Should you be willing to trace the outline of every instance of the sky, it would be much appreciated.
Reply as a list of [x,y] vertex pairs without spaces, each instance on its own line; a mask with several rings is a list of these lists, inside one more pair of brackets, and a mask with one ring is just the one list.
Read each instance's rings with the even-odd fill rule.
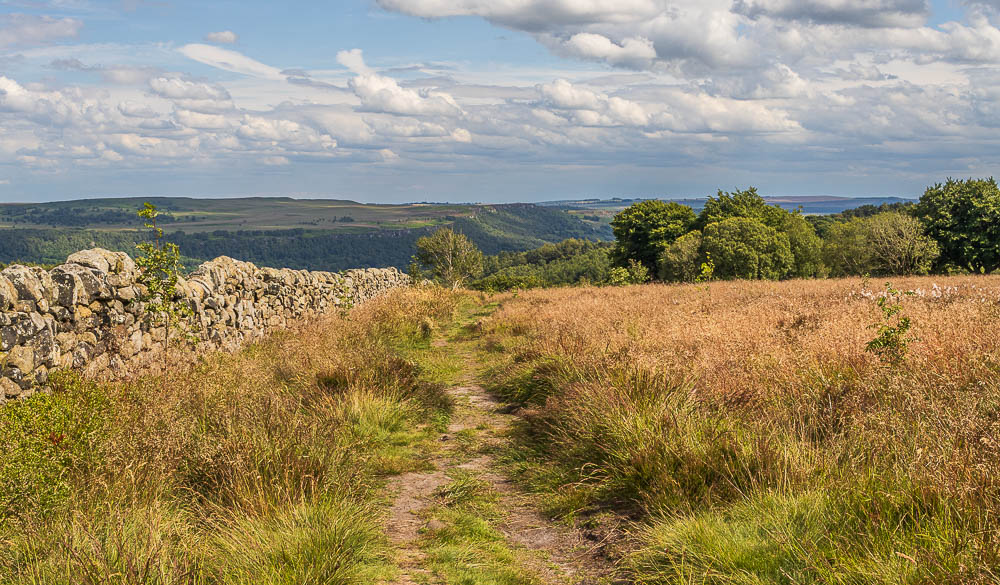
[[697,197],[755,185],[764,195],[919,196],[927,186],[951,177],[1000,175],[1000,0],[338,0],[332,1],[0,0],[0,202],[60,200],[104,196],[292,196],[390,203],[416,201],[495,202],[600,197]]

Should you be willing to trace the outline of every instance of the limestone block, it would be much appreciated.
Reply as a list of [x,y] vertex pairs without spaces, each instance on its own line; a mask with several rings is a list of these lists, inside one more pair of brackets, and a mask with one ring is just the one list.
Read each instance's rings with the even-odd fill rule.
[[46,384],[48,381],[49,373],[49,369],[44,365],[42,365],[37,367],[33,374],[33,380],[35,384],[42,385]]
[[134,276],[138,273],[138,269],[134,261],[126,254],[122,252],[113,252],[100,248],[78,251],[67,258],[66,264],[77,264],[91,268],[100,272]]
[[187,289],[192,296],[200,300],[205,298],[211,295],[211,287],[209,283],[199,278],[192,278],[187,281]]
[[56,304],[67,307],[78,305],[88,305],[98,298],[102,299],[111,297],[109,287],[90,269],[80,264],[64,264],[52,269],[51,276],[54,283]]
[[16,291],[18,300],[35,302],[41,299],[45,298],[42,282],[39,278],[37,272],[27,267],[19,265],[12,265],[0,272]]
[[35,352],[33,348],[27,345],[19,345],[12,348],[6,355],[3,361],[6,368],[15,368],[22,372],[29,372],[33,370],[35,365]]
[[76,334],[69,332],[61,332],[56,335],[56,342],[61,352],[73,351],[78,342],[78,337]]
[[0,351],[6,352],[10,350],[19,343],[21,339],[15,326],[6,326],[4,327],[0,327]]
[[78,369],[88,364],[96,356],[96,346],[86,343],[79,343],[73,351],[73,356],[72,367]]
[[15,302],[19,300],[19,294],[16,288],[5,275],[0,274],[0,311],[5,311],[11,309],[14,305]]
[[136,330],[131,335],[129,342],[126,346],[133,356],[138,353],[144,348],[144,333],[140,330]]
[[10,379],[4,377],[0,377],[0,397],[4,400],[0,400],[0,404],[7,399],[13,399],[19,397],[22,392],[20,386]]
[[[55,341],[55,337],[51,330],[47,329],[42,329],[31,342],[34,348],[33,357],[34,366],[50,366],[55,364],[59,357],[59,348]],[[26,368],[22,371],[29,371]]]

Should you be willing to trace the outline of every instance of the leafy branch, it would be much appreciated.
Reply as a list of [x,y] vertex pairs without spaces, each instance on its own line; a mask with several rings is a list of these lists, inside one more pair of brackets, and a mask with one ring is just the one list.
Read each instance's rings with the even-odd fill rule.
[[166,365],[166,352],[169,346],[171,329],[183,330],[182,323],[194,315],[185,299],[179,297],[177,288],[183,266],[180,260],[179,246],[170,242],[163,242],[163,230],[156,224],[159,213],[155,205],[145,201],[143,209],[138,211],[138,216],[144,220],[144,226],[152,231],[153,240],[135,245],[140,253],[135,262],[140,270],[137,282],[144,288],[138,298],[144,305],[144,314],[152,327],[163,327],[164,368]]
[[895,289],[892,284],[887,282],[885,292],[877,298],[876,303],[882,314],[882,320],[868,327],[877,330],[877,336],[866,344],[866,351],[874,354],[885,364],[895,366],[904,360],[908,352],[910,343],[918,340],[908,334],[913,324],[911,318],[901,314],[903,308],[902,301],[905,296],[911,296],[915,293],[909,291],[905,292]]

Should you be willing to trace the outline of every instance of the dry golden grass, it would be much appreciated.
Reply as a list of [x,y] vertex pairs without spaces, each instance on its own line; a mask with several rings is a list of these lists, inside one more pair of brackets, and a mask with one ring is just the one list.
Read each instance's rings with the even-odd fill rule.
[[[561,488],[562,506],[570,508],[598,503],[640,508],[651,526],[632,564],[639,581],[653,583],[693,582],[788,583],[813,582],[993,582],[997,577],[1000,493],[1000,277],[987,277],[894,279],[893,286],[918,293],[903,300],[903,313],[914,321],[909,356],[898,366],[887,366],[865,348],[881,315],[874,301],[884,282],[874,281],[866,291],[860,279],[770,282],[722,282],[704,286],[653,285],[622,288],[581,288],[532,291],[507,299],[483,327],[488,335],[485,347],[498,355],[496,389],[532,405],[525,442],[543,460],[563,463],[564,473],[545,481]],[[809,542],[807,521],[791,519],[779,528],[736,522],[747,509],[773,510],[776,497],[779,509],[818,513],[816,542]],[[771,559],[754,563],[735,560],[741,554]],[[755,531],[771,532],[770,538],[746,538]],[[727,553],[709,549],[732,540]],[[769,542],[782,552],[757,550]]]
[[331,317],[254,345],[235,355],[217,354],[169,371],[165,381],[148,376],[121,383],[91,382],[70,376],[59,379],[53,393],[0,409],[0,442],[5,450],[0,461],[0,583],[367,583],[391,574],[391,561],[379,522],[378,498],[384,476],[421,465],[419,447],[426,425],[447,406],[440,388],[421,379],[418,365],[401,357],[406,347],[423,342],[419,328],[425,319],[450,319],[457,295],[431,288],[401,291],[354,309],[348,318]]

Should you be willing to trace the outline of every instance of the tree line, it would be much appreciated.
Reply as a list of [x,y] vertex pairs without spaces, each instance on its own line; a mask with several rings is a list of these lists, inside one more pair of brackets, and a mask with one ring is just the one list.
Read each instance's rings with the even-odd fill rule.
[[[691,282],[715,279],[769,279],[930,274],[989,273],[1000,267],[1000,190],[993,178],[954,180],[928,187],[918,202],[866,205],[833,215],[808,216],[767,203],[754,188],[710,196],[701,212],[677,202],[650,200],[635,203],[616,215],[611,224],[615,239],[614,244],[573,239],[523,252],[507,252],[486,256],[460,234],[450,232],[447,237],[418,239],[414,270],[454,283],[456,278],[474,289],[496,291],[579,284],[637,284],[654,278],[669,282]],[[466,270],[459,278],[452,272],[446,278],[433,269],[439,246],[466,259],[455,263]]]
[[1000,267],[1000,192],[994,179],[949,180],[928,188],[917,203],[862,207],[833,216],[810,217],[769,204],[752,187],[744,191],[722,192],[708,199],[701,213],[675,202],[652,200],[634,204],[617,215],[611,223],[616,239],[611,257],[615,265],[624,268],[638,264],[663,281],[689,282],[707,274],[719,279],[777,279],[859,275],[903,275],[937,273],[989,273]]

